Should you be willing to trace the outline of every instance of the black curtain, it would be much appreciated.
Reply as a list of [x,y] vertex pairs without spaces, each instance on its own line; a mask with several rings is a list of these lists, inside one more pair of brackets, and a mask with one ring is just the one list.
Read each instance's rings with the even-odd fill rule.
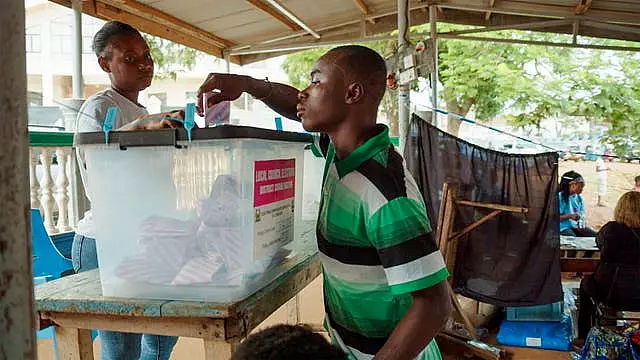
[[[456,292],[472,299],[500,306],[526,306],[546,304],[562,300],[559,252],[559,234],[557,189],[558,167],[558,154],[554,152],[531,155],[509,154],[483,148],[472,144],[439,130],[414,114],[411,121],[411,131],[405,147],[405,157],[408,169],[414,177],[426,201],[428,214],[434,227],[437,221],[444,181],[454,182],[458,185],[457,199],[529,208],[528,214],[520,214],[504,212],[480,226],[459,240],[456,256],[453,287]],[[461,206],[457,206],[453,229],[457,231],[488,214],[490,210]]]

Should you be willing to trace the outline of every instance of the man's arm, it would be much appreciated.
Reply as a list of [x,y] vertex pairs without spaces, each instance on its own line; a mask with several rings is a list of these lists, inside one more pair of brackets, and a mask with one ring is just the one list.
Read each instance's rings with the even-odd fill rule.
[[445,280],[431,287],[411,293],[413,301],[408,311],[396,327],[383,347],[375,356],[373,360],[410,360],[415,358],[434,338],[437,333],[442,329],[450,315],[452,307],[449,290]]
[[259,80],[248,76],[232,74],[211,73],[199,89],[198,94],[198,101],[197,108],[200,115],[203,115],[203,97],[206,92],[207,96],[207,106],[210,107],[222,101],[233,101],[240,97],[243,92],[247,92],[255,98],[262,101],[273,110],[290,119],[300,121],[296,114],[297,98],[299,91],[291,86],[279,83],[274,83],[264,80]]

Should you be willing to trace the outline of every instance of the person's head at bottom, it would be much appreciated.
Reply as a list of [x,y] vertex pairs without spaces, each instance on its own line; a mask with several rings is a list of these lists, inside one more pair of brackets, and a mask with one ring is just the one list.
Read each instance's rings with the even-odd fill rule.
[[323,337],[319,334],[315,333],[307,326],[295,325],[276,325],[251,335],[242,343],[238,347],[234,353],[231,360],[347,360],[347,356],[339,349],[333,346]]

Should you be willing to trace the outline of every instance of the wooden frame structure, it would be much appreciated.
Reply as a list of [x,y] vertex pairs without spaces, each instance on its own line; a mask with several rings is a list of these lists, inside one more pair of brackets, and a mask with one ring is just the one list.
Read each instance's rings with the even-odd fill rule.
[[[436,242],[444,258],[450,274],[454,273],[455,263],[455,257],[457,249],[457,243],[460,238],[503,212],[510,212],[523,214],[528,212],[527,208],[502,205],[500,204],[483,203],[457,199],[456,200],[457,188],[454,184],[444,182],[442,190],[442,199],[440,204],[439,215],[437,223]],[[489,214],[474,222],[466,226],[461,230],[457,232],[453,232],[456,206],[468,206],[490,210]],[[472,353],[485,359],[498,359],[501,357],[485,350],[481,350],[460,339],[459,335],[445,330],[441,336],[446,341],[452,342],[460,346],[464,346]],[[455,312],[461,319],[466,329],[469,333],[472,339],[477,339],[473,323],[464,311],[456,295],[451,287],[454,275],[450,275],[448,285]]]

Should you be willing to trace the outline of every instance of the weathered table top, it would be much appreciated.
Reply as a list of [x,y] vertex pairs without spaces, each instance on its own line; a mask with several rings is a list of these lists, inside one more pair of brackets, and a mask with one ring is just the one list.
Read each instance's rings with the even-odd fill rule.
[[35,290],[36,309],[40,314],[57,313],[96,316],[114,316],[148,318],[202,318],[241,321],[245,332],[249,331],[296,294],[321,273],[315,238],[315,222],[303,222],[302,238],[295,243],[292,255],[278,268],[272,270],[280,273],[275,279],[253,294],[244,299],[230,303],[155,300],[103,297],[98,269],[69,276],[37,286]]
[[566,236],[560,235],[560,248],[568,250],[572,249],[581,250],[592,250],[596,251],[599,250],[597,246],[595,237],[580,237]]

